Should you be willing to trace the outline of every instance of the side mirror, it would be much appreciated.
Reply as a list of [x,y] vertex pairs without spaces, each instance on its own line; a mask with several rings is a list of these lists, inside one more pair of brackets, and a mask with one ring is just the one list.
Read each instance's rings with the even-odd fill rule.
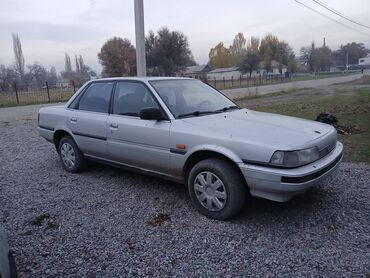
[[141,110],[140,109],[139,116],[140,118],[146,120],[155,120],[159,121],[164,119],[162,115],[160,110],[158,108],[154,107],[148,107],[150,108],[145,108]]

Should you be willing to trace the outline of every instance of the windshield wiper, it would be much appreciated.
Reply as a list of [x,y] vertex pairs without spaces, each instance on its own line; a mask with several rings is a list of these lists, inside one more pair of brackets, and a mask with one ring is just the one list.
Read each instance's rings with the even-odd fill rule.
[[192,116],[197,116],[209,114],[213,114],[222,112],[223,111],[218,111],[214,110],[216,111],[196,111],[188,113],[178,115],[178,116],[176,117],[181,118]]
[[220,109],[213,111],[218,113],[220,112],[224,112],[236,109],[240,109],[238,106],[235,105],[224,107]]

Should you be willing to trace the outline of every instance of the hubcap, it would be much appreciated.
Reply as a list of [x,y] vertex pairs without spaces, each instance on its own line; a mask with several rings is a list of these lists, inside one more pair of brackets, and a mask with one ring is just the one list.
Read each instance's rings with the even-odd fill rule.
[[69,168],[72,168],[75,164],[75,153],[73,147],[68,143],[64,143],[61,148],[61,155],[62,161],[65,166]]
[[211,172],[205,171],[198,174],[195,179],[193,184],[196,197],[203,207],[211,211],[218,211],[224,208],[227,200],[227,196],[226,189],[221,179]]

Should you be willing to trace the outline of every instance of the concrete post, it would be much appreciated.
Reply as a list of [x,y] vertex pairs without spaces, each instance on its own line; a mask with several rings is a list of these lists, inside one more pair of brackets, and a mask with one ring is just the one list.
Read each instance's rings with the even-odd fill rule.
[[135,25],[136,47],[136,51],[137,71],[137,75],[138,77],[142,77],[146,76],[146,67],[145,46],[145,40],[144,21],[143,0],[134,0],[135,20]]

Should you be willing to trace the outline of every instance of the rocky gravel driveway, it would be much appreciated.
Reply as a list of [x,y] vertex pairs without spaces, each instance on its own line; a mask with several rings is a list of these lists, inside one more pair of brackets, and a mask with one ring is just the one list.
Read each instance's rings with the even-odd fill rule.
[[116,277],[139,276],[226,277],[244,276],[337,277],[370,277],[370,190],[370,167],[363,165],[344,163],[330,181],[287,203],[282,204],[250,198],[241,214],[226,222],[208,219],[194,210],[184,187],[173,183],[132,173],[102,165],[92,165],[90,169],[81,174],[69,174],[62,169],[53,146],[38,136],[34,114],[19,115],[18,107],[6,114],[18,113],[17,117],[0,120],[0,221],[8,233],[10,245],[14,252],[20,277]]

